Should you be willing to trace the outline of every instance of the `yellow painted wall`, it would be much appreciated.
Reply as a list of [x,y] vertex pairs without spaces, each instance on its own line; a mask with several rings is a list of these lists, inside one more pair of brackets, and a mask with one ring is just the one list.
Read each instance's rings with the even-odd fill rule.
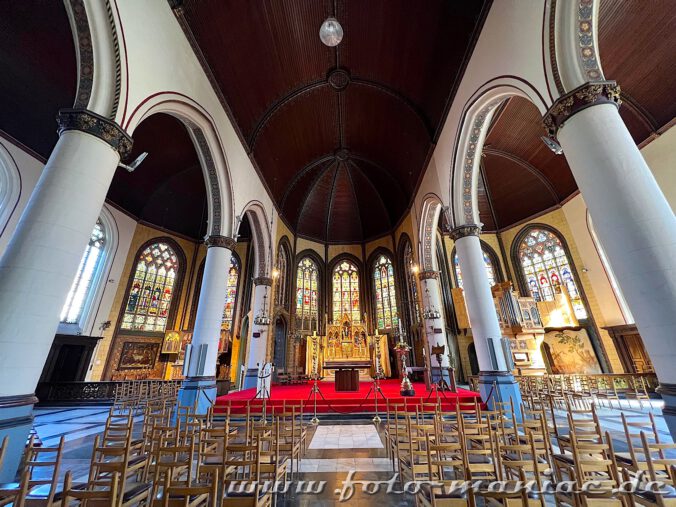
[[[349,245],[329,245],[328,252],[327,266],[331,261],[332,259],[344,253],[348,253],[355,256],[363,262],[364,260],[362,257],[362,249],[361,245],[357,244],[351,244]],[[323,250],[322,252],[322,258],[323,256]]]
[[[187,265],[184,270],[183,284],[179,295],[173,300],[172,305],[179,304],[173,329],[183,329],[183,321],[188,319],[190,314],[189,309],[193,283],[189,283],[192,271],[197,269],[200,264],[191,265],[195,251],[198,247],[197,243],[175,236],[148,226],[139,224],[132,240],[123,271],[124,277],[120,282],[113,303],[109,317],[111,325],[104,333],[97,349],[96,356],[92,368],[91,377],[93,381],[101,380],[106,365],[106,361],[113,339],[121,309],[125,302],[123,301],[132,269],[135,268],[137,254],[140,247],[147,241],[153,238],[170,237],[176,241],[182,249],[185,255]],[[193,280],[196,276],[193,272],[192,276]]]
[[373,251],[380,247],[383,247],[394,253],[395,249],[392,243],[392,237],[389,235],[384,237],[377,239],[366,244],[365,248],[366,252],[366,257],[365,261],[367,260]]
[[307,249],[314,250],[323,260],[324,256],[324,245],[320,243],[312,241],[302,238],[297,238],[296,252],[297,254]]
[[[565,239],[569,247],[571,256],[586,295],[590,310],[596,323],[612,372],[622,373],[623,369],[616,349],[608,333],[601,328],[607,325],[602,312],[595,292],[589,277],[582,269],[586,264],[581,257],[565,214],[562,209],[557,209],[524,224],[503,231],[502,236],[507,254],[510,255],[513,242],[516,236],[522,229],[530,224],[539,223],[548,225],[558,230]],[[515,277],[520,273],[519,266],[514,266],[510,257],[508,261]]]

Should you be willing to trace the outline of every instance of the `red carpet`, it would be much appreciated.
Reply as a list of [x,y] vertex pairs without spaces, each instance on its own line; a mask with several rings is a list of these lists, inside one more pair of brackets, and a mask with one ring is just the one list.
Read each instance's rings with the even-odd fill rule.
[[[369,382],[360,382],[360,391],[347,393],[335,391],[335,386],[333,382],[318,382],[321,393],[317,395],[317,413],[347,414],[361,412],[375,412],[375,399],[373,392],[369,392],[373,384]],[[412,410],[423,401],[435,402],[435,395],[426,391],[424,383],[413,383],[416,395],[412,397],[401,397],[400,392],[400,381],[396,379],[381,380],[380,386],[384,397],[379,395],[378,402],[379,411],[384,411],[386,407],[386,398],[391,403],[403,403],[405,399],[407,406]],[[312,383],[297,385],[272,385],[270,397],[268,401],[268,407],[282,407],[284,401],[305,401],[305,412],[311,411],[313,406],[313,400],[311,395]],[[231,413],[244,413],[247,401],[251,400],[256,394],[255,388],[241,391],[237,391],[217,398],[215,413],[223,413],[229,404],[231,408]],[[453,410],[457,402],[471,402],[480,398],[478,393],[459,388],[457,393],[443,392],[438,393],[444,410]]]

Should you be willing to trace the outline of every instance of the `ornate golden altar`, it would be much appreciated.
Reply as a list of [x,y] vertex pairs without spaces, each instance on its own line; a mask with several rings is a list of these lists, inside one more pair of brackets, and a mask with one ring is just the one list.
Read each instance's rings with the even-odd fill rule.
[[[336,365],[342,362],[348,364],[367,360],[370,366],[359,370],[360,380],[365,381],[369,380],[376,373],[376,364],[378,363],[385,378],[390,376],[390,368],[389,353],[386,335],[368,336],[366,322],[353,322],[348,315],[344,314],[340,322],[327,324],[327,332],[325,336],[309,336],[307,340],[306,364],[307,368],[306,374],[311,375],[315,366],[324,380],[335,381]],[[326,363],[331,363],[331,369],[323,368]]]

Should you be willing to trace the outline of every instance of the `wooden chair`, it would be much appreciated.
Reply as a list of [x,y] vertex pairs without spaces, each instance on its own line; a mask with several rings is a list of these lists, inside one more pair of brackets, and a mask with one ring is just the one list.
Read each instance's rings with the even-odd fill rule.
[[[272,491],[266,490],[261,482],[261,465],[260,460],[261,442],[257,440],[251,444],[238,444],[228,445],[226,449],[226,459],[225,464],[228,471],[223,480],[223,488],[222,507],[268,507],[272,505]],[[256,485],[252,491],[248,486],[252,484]]]
[[163,483],[179,487],[186,487],[191,486],[193,481],[192,466],[192,462],[195,450],[195,442],[192,441],[184,445],[170,445],[164,446],[161,442],[158,448],[154,465],[152,485],[151,498],[157,498],[160,487]]
[[109,507],[117,504],[119,493],[119,473],[112,473],[107,487],[99,487],[95,489],[80,485],[74,486],[72,480],[72,471],[67,471],[65,476],[61,504],[62,507],[70,507],[73,505],[79,505],[83,507]]
[[[665,507],[663,506],[676,506],[676,459],[666,457],[665,450],[672,450],[676,448],[676,444],[665,444],[657,442],[650,442],[644,432],[640,433],[643,450],[643,454],[646,459],[646,464],[647,480],[651,485],[650,489],[644,486],[640,486],[633,494],[633,500],[640,505]],[[661,487],[657,488],[658,483]]]
[[428,434],[426,443],[428,472],[427,477],[428,482],[423,484],[417,499],[423,507],[465,507],[468,503],[467,494],[454,487],[465,478],[464,441],[457,433],[453,436],[448,436],[446,441],[442,443]]
[[3,485],[0,491],[0,505],[5,505],[16,502],[23,488],[27,488],[22,502],[27,506],[53,506],[62,458],[64,443],[64,436],[60,438],[58,446],[54,447],[40,447],[35,445],[35,436],[31,436],[25,454],[26,459],[23,466],[24,474],[27,474],[26,485],[22,482]]
[[[498,440],[496,444],[505,473],[504,478],[509,481],[520,481],[523,485],[528,482],[535,484],[535,489],[529,489],[522,487],[518,490],[513,482],[505,488],[519,494],[518,498],[523,506],[536,506],[545,507],[545,500],[543,484],[546,479],[545,473],[551,468],[547,459],[547,448],[537,448],[533,434],[529,432],[526,436],[526,443],[504,445]],[[516,495],[512,494],[501,498],[492,498],[502,501],[506,504],[515,503],[511,500],[517,499]]]
[[181,485],[172,485],[168,474],[164,479],[164,484],[162,489],[161,502],[162,507],[217,507],[219,498],[218,491],[219,481],[218,470],[215,470],[213,476],[209,482],[205,484],[189,485],[185,486]]

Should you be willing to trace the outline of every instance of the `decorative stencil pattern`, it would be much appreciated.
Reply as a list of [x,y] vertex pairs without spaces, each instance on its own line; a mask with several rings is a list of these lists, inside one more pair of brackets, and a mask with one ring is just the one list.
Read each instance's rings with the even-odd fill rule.
[[431,204],[425,217],[423,240],[423,266],[424,270],[433,270],[433,252],[432,243],[435,236],[435,225],[434,220],[439,203],[436,202]]

